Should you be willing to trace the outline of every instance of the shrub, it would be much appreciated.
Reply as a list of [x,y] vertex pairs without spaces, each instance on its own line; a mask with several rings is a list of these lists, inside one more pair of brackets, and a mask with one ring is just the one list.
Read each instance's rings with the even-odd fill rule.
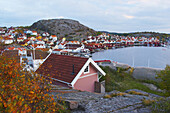
[[133,91],[127,92],[130,94],[139,95],[148,96],[148,94],[146,94],[139,92]]
[[109,98],[119,96],[123,96],[128,94],[126,93],[118,92],[120,93],[113,93],[109,95],[105,95],[104,98]]
[[155,101],[156,100],[144,99],[143,98],[142,103],[143,105],[147,106],[152,105]]
[[121,96],[127,95],[127,93],[123,93],[122,92],[118,93],[112,93],[111,95],[112,97]]
[[104,98],[111,98],[111,96],[109,95],[105,95]]
[[166,91],[166,96],[170,96],[170,67],[168,64],[165,69],[166,70],[162,70],[159,74],[158,72],[158,77],[156,77],[161,79],[160,86],[161,89],[165,89]]
[[132,74],[134,70],[133,66],[130,70],[130,74]]

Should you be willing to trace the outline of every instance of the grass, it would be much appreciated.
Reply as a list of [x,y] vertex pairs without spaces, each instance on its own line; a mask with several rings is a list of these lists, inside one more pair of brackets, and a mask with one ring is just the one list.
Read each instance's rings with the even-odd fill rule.
[[118,68],[117,71],[112,69],[111,68],[106,66],[107,67],[100,67],[106,72],[106,76],[102,77],[101,80],[101,81],[104,80],[106,81],[105,85],[107,86],[105,87],[107,92],[114,91],[112,90],[117,90],[123,92],[130,89],[138,89],[146,92],[151,93],[162,96],[166,96],[165,95],[164,93],[151,90],[146,86],[142,84],[143,82],[147,83],[151,83],[157,86],[159,86],[157,82],[146,80],[142,81],[144,80],[137,80],[135,79],[131,76],[133,69],[132,70],[131,68],[129,73],[124,72],[128,69],[126,69]]
[[170,113],[170,99],[160,99],[155,102],[153,102],[151,106],[153,107],[151,107],[152,113]]

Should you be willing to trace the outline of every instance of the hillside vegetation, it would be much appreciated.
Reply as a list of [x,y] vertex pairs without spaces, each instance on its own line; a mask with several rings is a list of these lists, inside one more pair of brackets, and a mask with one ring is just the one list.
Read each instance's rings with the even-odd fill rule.
[[[106,91],[108,92],[113,90],[117,90],[123,92],[130,89],[137,89],[142,90],[146,92],[155,94],[163,96],[169,96],[169,89],[168,82],[166,81],[167,83],[163,82],[159,83],[154,81],[148,80],[138,80],[133,78],[132,75],[133,69],[132,67],[128,73],[127,71],[128,69],[117,68],[117,70],[114,70],[109,67],[102,67],[103,70],[107,73],[105,77],[104,77],[101,79],[106,81]],[[168,88],[166,93],[154,91],[150,89],[142,83],[148,83],[153,84],[159,88],[164,89],[165,89],[164,87]],[[166,72],[160,72],[163,73],[168,73]],[[163,74],[159,75],[162,77],[161,75]],[[170,75],[169,73],[168,77]],[[165,85],[162,85],[163,84]]]

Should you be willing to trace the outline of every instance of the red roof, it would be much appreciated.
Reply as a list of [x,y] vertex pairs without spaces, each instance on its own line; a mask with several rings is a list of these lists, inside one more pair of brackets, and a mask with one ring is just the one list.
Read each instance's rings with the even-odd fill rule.
[[9,47],[8,50],[14,50],[16,48],[14,47]]
[[52,51],[61,51],[63,49],[55,49]]
[[56,35],[51,35],[51,37],[56,37]]
[[[51,54],[47,60],[40,66],[36,72],[39,74],[46,75],[50,75],[50,77],[60,80],[70,83],[71,83],[76,76],[87,61],[89,59],[87,58],[86,58],[70,56],[61,55]],[[74,66],[74,74],[72,74],[73,70],[73,64]]]
[[46,51],[44,52],[49,51],[49,48],[36,48],[36,50],[37,50]]
[[25,38],[17,38],[17,40],[21,40],[19,39],[23,40]]
[[37,33],[37,31],[32,31],[32,33]]

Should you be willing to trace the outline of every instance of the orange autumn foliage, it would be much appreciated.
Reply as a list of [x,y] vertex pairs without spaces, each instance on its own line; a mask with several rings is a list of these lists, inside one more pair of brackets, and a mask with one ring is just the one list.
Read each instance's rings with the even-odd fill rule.
[[43,77],[39,75],[35,75],[34,73],[30,73],[23,70],[22,66],[14,59],[7,58],[3,56],[0,56],[0,112],[22,112],[20,113],[35,112],[39,113],[42,112],[61,112],[65,111],[65,107],[57,102],[54,101],[53,96],[51,96],[46,92],[50,90],[50,82],[48,81]]

